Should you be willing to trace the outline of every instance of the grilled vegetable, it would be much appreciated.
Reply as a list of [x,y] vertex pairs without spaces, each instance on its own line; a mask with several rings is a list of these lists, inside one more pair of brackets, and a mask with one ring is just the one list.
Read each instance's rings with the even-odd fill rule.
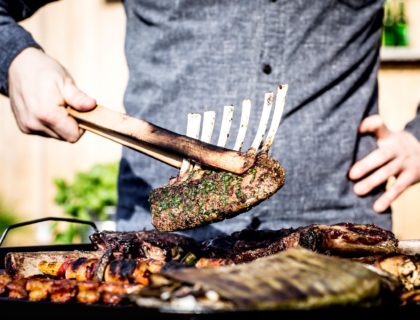
[[[188,288],[200,289],[201,297],[195,300],[194,308],[204,308],[200,301],[210,292],[215,292],[220,298],[231,302],[238,309],[296,309],[317,308],[335,305],[362,304],[368,303],[373,304],[378,303],[381,291],[381,283],[380,276],[369,270],[359,263],[314,253],[304,249],[291,249],[272,256],[261,258],[250,263],[220,268],[189,269],[170,270],[164,274],[175,282],[190,284],[175,290],[170,291],[168,299],[170,305],[178,303],[180,298],[190,295]],[[137,300],[140,305],[144,302],[141,290]],[[169,286],[164,284],[161,288],[160,296]],[[168,302],[161,301],[162,305],[168,306]],[[180,294],[187,291],[185,295]]]
[[[80,258],[99,258],[103,252],[97,251],[76,251],[35,252],[9,252],[5,258],[5,269],[8,275],[9,275],[16,279],[34,276],[42,274],[38,267],[41,261],[44,268],[49,268],[51,274],[58,273],[61,271],[55,267],[54,263],[58,263],[62,264],[66,261],[73,260]],[[52,266],[48,266],[49,262],[53,262]]]

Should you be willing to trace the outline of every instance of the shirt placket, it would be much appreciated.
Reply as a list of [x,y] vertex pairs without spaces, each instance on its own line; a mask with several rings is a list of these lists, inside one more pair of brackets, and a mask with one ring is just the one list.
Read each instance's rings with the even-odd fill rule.
[[277,0],[264,0],[263,6],[264,8],[264,30],[263,39],[260,57],[259,83],[265,86],[267,91],[267,86],[280,81],[284,70],[283,56],[283,45],[285,38],[285,17],[282,9],[287,5],[283,1]]

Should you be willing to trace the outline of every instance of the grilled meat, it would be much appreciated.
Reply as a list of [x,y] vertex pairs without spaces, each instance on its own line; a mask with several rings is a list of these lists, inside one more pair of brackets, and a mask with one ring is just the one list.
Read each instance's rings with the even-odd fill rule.
[[124,258],[148,258],[161,261],[180,261],[186,254],[195,250],[195,244],[194,240],[188,237],[176,234],[164,233],[153,230],[154,231],[122,232],[118,232],[106,231],[95,233],[90,236],[90,240],[98,249],[103,250],[110,249],[114,255],[119,255]]
[[217,267],[231,265],[235,264],[232,260],[228,259],[218,258],[200,258],[195,265],[196,268],[200,268]]
[[[99,251],[79,251],[75,250],[73,251],[59,251],[53,252],[49,251],[45,252],[9,252],[5,258],[5,267],[6,273],[15,279],[26,278],[39,275],[41,274],[38,266],[41,261],[50,262],[60,262],[62,263],[68,260],[74,260],[80,258],[99,258],[103,253]],[[55,272],[60,272],[60,270],[56,270]]]
[[27,280],[25,290],[30,293],[29,294],[29,300],[34,301],[39,301],[48,299],[51,289],[52,281],[48,279],[39,279],[35,278],[33,279],[29,279]]
[[94,272],[98,259],[78,258],[80,259],[77,259],[71,263],[69,265],[66,269],[65,274],[65,278],[68,279],[75,279],[79,281],[92,280],[94,277]]
[[395,236],[391,231],[385,230],[374,225],[368,224],[339,223],[331,226],[325,225],[314,225],[302,228],[298,231],[300,234],[299,241],[299,245],[306,248],[319,252],[343,256],[359,256],[380,254],[381,255],[393,253],[397,252],[398,242]]
[[100,289],[102,300],[105,304],[117,305],[118,304],[124,299],[126,295],[130,293],[139,289],[139,287],[134,285],[118,283],[103,283],[105,284],[101,285]]
[[[150,274],[160,272],[164,264],[164,261],[142,258],[137,259],[120,259],[109,262],[105,267],[104,274],[104,278],[99,279],[109,283],[132,283],[144,285],[148,285]],[[42,274],[56,278],[67,279],[74,279],[78,281],[87,281],[96,279],[93,271],[95,270],[99,261],[98,259],[79,258],[72,261],[56,262],[49,262],[41,261],[38,266]]]
[[418,290],[408,291],[410,292],[404,292],[400,297],[401,303],[403,306],[410,305],[419,305],[420,303],[420,289],[416,289]]
[[51,302],[63,303],[68,302],[74,298],[76,296],[77,292],[77,281],[75,280],[71,280],[66,279],[62,280],[56,280],[52,281],[50,289],[50,296]]
[[109,283],[94,281],[80,281],[65,279],[58,279],[36,278],[13,280],[6,275],[0,274],[0,281],[5,284],[5,289],[1,294],[13,299],[27,299],[31,301],[35,301],[48,300],[55,303],[64,303],[76,300],[81,303],[89,304],[102,302],[106,304],[118,304],[129,294],[137,291],[143,286],[135,284],[113,283]]
[[267,256],[297,245],[297,241],[294,241],[292,246],[288,243],[294,238],[298,237],[294,229],[281,229],[276,231],[268,230],[245,230],[238,232],[236,232],[229,236],[221,236],[201,243],[200,250],[204,257],[213,258],[219,258],[231,260],[235,263],[239,263],[248,262],[264,256]]
[[8,291],[8,297],[14,299],[24,299],[28,298],[28,294],[26,290],[26,285],[27,279],[19,279],[17,280],[13,280],[9,282],[6,286],[6,290]]
[[[400,278],[407,290],[419,288],[420,258],[403,256],[389,257],[396,254],[398,242],[392,233],[372,225],[342,224],[332,225],[311,225],[295,229],[265,230],[245,230],[196,244],[192,239],[180,235],[155,231],[131,232],[103,232],[92,235],[92,240],[101,251],[88,253],[79,251],[59,253],[10,253],[6,259],[12,266],[10,274],[0,274],[0,294],[13,298],[37,301],[48,299],[53,302],[64,302],[75,300],[84,303],[94,303],[101,302],[113,304],[120,303],[129,293],[149,286],[157,276],[183,270],[187,273],[186,267],[193,266],[191,272],[197,269],[218,269],[219,265],[229,268],[233,265],[251,261],[267,256],[272,256],[281,251],[298,247],[303,247],[320,253],[348,257],[364,262],[368,261],[380,269]],[[29,277],[21,278],[24,273],[34,274],[39,278]],[[177,294],[185,293],[184,289],[178,289]],[[29,269],[25,264],[21,261],[29,263]]]
[[156,273],[160,272],[163,266],[163,262],[158,260],[146,259],[126,259],[122,260],[117,260],[113,261],[106,267],[104,280],[107,282],[132,283],[140,284],[147,286],[149,283],[149,278],[151,273]]
[[393,253],[397,251],[398,242],[394,235],[388,231],[372,225],[367,225],[344,223],[329,226],[327,225],[312,225],[295,229],[282,229],[274,231],[270,230],[244,230],[231,235],[212,239],[201,243],[200,250],[204,257],[230,259],[236,263],[248,262],[258,258],[271,255],[291,248],[302,247],[309,249],[316,252],[341,256],[359,256],[385,254]]
[[284,185],[285,179],[285,170],[277,161],[269,157],[266,152],[258,153],[255,165],[242,175],[238,175],[221,171],[203,170],[196,170],[184,179],[172,179],[168,185],[153,190],[149,195],[152,217],[152,223],[159,231],[171,231],[188,229],[230,218],[248,210],[262,201],[270,197]]
[[405,289],[408,290],[420,289],[420,256],[398,255],[390,256],[378,257],[373,265],[381,270],[385,271],[389,273],[398,278],[400,282],[404,285]]
[[7,288],[6,289],[7,284],[11,282],[12,280],[12,278],[8,275],[4,273],[2,274],[0,274],[0,296],[4,293],[6,292]]
[[78,288],[77,289],[78,292],[76,297],[78,302],[87,304],[91,304],[99,302],[101,295],[100,289],[101,287],[101,283],[96,281],[81,281],[77,283]]

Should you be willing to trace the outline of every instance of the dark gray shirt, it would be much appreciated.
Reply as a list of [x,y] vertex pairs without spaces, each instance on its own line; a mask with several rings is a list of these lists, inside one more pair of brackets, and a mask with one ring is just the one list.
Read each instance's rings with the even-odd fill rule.
[[[272,197],[248,212],[231,219],[187,232],[197,238],[204,238],[249,227],[270,228],[293,227],[314,223],[332,223],[341,222],[372,223],[391,229],[391,218],[389,214],[376,214],[372,209],[373,202],[383,191],[383,186],[362,199],[352,192],[353,183],[346,177],[351,165],[374,149],[377,144],[372,136],[358,136],[357,128],[363,118],[377,112],[377,72],[383,9],[383,0],[328,0],[318,1],[296,0],[255,0],[251,1],[235,0],[126,0],[127,27],[125,48],[129,70],[129,81],[125,96],[125,107],[128,114],[185,134],[187,113],[216,110],[218,114],[216,123],[220,123],[223,105],[240,106],[243,99],[250,98],[253,104],[252,116],[245,146],[249,145],[255,134],[265,92],[275,90],[278,83],[289,83],[284,115],[272,148],[272,156],[280,161],[287,173],[285,186]],[[177,173],[174,169],[131,150],[124,148],[119,178],[118,229],[124,230],[152,229],[147,194],[151,189],[161,185]],[[1,63],[9,59],[2,46],[8,38],[2,31],[1,19],[7,18],[1,8],[0,23]],[[419,137],[418,117],[408,127]],[[235,116],[233,132],[237,129],[240,111]],[[2,64],[2,91],[6,90]],[[13,1],[0,0],[0,8]],[[229,141],[228,147],[233,147],[233,141]]]

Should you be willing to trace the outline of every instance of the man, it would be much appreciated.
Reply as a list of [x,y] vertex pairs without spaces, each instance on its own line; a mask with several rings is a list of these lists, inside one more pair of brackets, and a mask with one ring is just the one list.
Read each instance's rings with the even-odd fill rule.
[[[185,119],[187,112],[201,112],[232,103],[238,106],[243,98],[250,98],[254,106],[248,138],[252,139],[255,134],[264,92],[275,90],[277,83],[289,83],[289,89],[283,119],[273,147],[273,157],[279,160],[287,171],[286,184],[278,193],[249,212],[228,220],[190,231],[197,238],[204,238],[249,227],[277,228],[315,223],[332,223],[339,222],[372,223],[391,229],[390,203],[410,185],[420,180],[420,117],[415,118],[403,132],[390,132],[377,114],[377,73],[383,10],[383,0],[290,1],[282,0],[243,1],[239,0],[199,1],[125,0],[127,19],[126,52],[130,76],[125,96],[126,113],[181,133],[185,133]],[[96,102],[77,88],[67,71],[57,62],[46,55],[28,33],[14,22],[29,16],[48,1],[0,0],[0,83],[2,92],[9,95],[17,123],[23,132],[43,135],[75,142],[82,134],[75,121],[65,113],[63,106],[68,104],[79,110],[90,110]],[[124,149],[119,178],[118,229],[123,230],[151,228],[147,194],[153,188],[164,183],[175,171],[132,150]],[[384,193],[385,183],[390,176],[398,177],[393,186]]]

